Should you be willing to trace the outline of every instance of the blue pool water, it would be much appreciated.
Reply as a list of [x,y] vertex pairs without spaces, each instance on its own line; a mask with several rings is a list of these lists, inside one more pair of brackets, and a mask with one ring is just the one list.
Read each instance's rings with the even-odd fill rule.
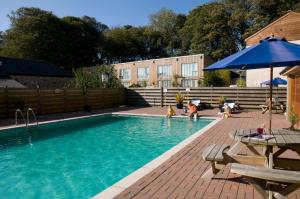
[[187,118],[175,118],[169,119],[161,117],[120,116],[113,115],[105,115],[87,118],[72,120],[41,125],[37,128],[32,127],[28,130],[22,128],[0,131],[0,198],[52,198],[89,198],[108,187],[155,158],[192,134],[209,124],[213,120],[207,119],[192,120]]

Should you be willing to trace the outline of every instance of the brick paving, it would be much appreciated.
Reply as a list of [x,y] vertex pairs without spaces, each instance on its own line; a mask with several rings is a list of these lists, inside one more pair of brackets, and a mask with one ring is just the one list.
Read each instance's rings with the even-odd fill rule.
[[[198,199],[202,198],[209,199],[219,198],[224,199],[243,198],[248,199],[253,198],[261,198],[259,194],[245,181],[240,176],[230,173],[230,165],[227,166],[211,180],[207,180],[201,179],[202,174],[210,167],[209,163],[202,160],[201,154],[204,148],[213,143],[221,144],[222,143],[233,145],[234,141],[229,138],[228,134],[236,129],[243,128],[256,128],[263,123],[267,123],[268,119],[268,114],[262,114],[258,111],[244,112],[234,114],[232,118],[222,120],[191,143],[150,173],[122,192],[115,198],[120,199],[159,199],[163,198],[180,199],[190,199],[194,198]],[[165,114],[166,108],[142,108],[133,110],[119,111],[122,112],[144,114]],[[283,115],[277,114],[273,114],[273,124],[274,128],[285,128],[289,126]],[[209,116],[216,116],[217,110],[205,110],[198,112],[202,115]],[[288,198],[300,198],[300,189],[288,196]],[[247,153],[247,150],[243,150],[242,153]],[[287,153],[286,156],[295,155]]]

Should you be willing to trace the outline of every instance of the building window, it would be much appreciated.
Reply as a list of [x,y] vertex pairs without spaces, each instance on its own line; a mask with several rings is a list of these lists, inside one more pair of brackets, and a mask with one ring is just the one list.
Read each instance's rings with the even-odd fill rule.
[[171,80],[159,80],[158,83],[158,87],[172,87],[172,83]]
[[148,79],[149,77],[149,67],[140,67],[138,68],[137,69],[137,73],[138,79]]
[[197,77],[198,75],[198,64],[196,63],[184,63],[186,64],[182,64],[181,67],[181,72],[183,77]]
[[172,70],[171,65],[159,65],[157,71],[157,77],[160,78],[168,78],[172,76]]
[[198,87],[198,80],[187,79],[183,79],[182,82],[182,86],[185,87]]
[[120,69],[120,79],[123,80],[130,80],[130,69]]
[[123,86],[127,88],[130,86],[130,82],[122,82]]

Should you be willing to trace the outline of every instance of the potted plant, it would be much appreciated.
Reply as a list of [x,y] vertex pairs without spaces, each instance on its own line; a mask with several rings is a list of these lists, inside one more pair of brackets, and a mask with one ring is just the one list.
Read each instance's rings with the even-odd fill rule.
[[175,99],[177,103],[176,106],[178,109],[182,109],[183,107],[184,95],[181,94],[181,92],[178,92],[176,95]]

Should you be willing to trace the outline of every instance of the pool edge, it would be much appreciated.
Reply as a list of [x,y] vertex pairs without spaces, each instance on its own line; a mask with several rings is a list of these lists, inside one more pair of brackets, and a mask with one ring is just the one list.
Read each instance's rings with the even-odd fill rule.
[[[202,117],[200,118],[211,119],[215,119],[211,123],[185,139],[173,147],[151,161],[140,168],[136,170],[109,187],[100,192],[91,198],[94,199],[110,199],[115,197],[118,195],[130,186],[132,185],[140,179],[148,174],[165,162],[171,157],[198,138],[201,135],[207,131],[215,125],[222,120],[222,118],[212,117]],[[122,115],[126,115],[147,116],[162,116],[164,115],[144,114],[136,114],[120,113],[116,112],[111,114]],[[185,116],[176,116],[179,117],[187,117]]]

